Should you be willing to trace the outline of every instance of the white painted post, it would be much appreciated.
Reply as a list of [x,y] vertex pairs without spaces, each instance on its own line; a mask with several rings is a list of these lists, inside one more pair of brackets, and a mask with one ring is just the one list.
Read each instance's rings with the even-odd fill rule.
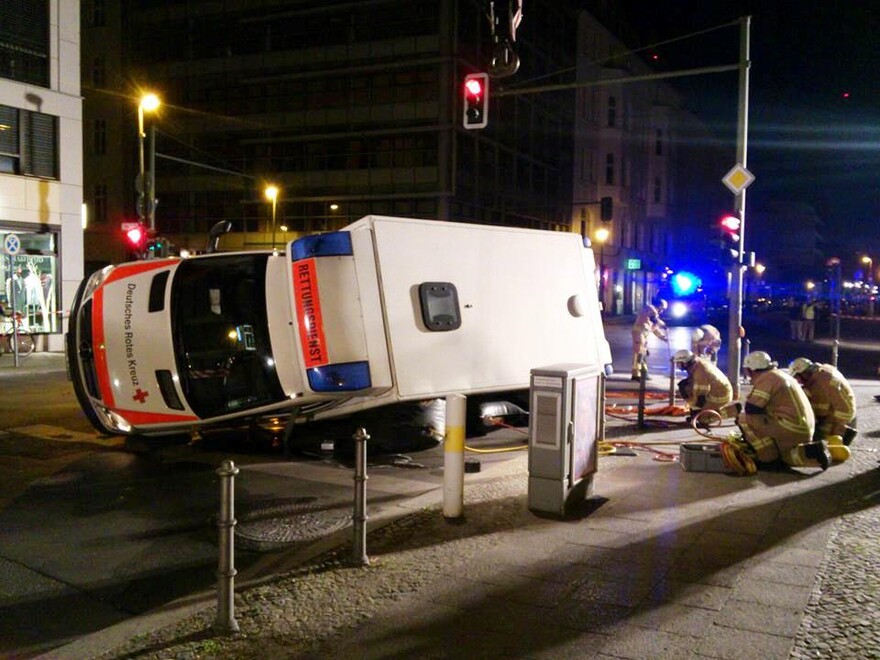
[[457,393],[446,397],[445,437],[444,446],[444,484],[443,513],[445,518],[452,520],[463,518],[464,457],[465,443],[466,397]]

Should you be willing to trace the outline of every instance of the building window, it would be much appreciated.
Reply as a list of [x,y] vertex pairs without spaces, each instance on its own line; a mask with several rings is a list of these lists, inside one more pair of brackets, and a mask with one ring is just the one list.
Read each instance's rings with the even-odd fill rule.
[[0,276],[5,285],[0,291],[0,297],[7,309],[12,306],[13,296],[15,300],[15,310],[22,314],[23,323],[33,332],[42,333],[60,332],[59,295],[57,264],[57,232],[27,231],[18,226],[14,227],[0,227],[0,241],[12,230],[19,238],[22,250],[15,256],[0,260]]
[[104,0],[92,0],[91,5],[91,27],[101,27],[106,25],[106,8]]
[[606,185],[614,185],[615,181],[615,158],[613,153],[609,153],[606,157],[605,180]]
[[655,177],[654,181],[653,194],[653,199],[654,203],[658,203],[662,202],[662,181],[661,177]]
[[106,154],[107,125],[105,120],[99,119],[94,121],[93,130],[93,155],[102,155]]
[[57,178],[57,119],[50,115],[22,110],[6,106],[0,106],[0,172],[51,178]]
[[19,0],[12,2],[4,0],[0,5],[0,77],[41,86],[48,87],[49,77],[49,16],[47,0]]
[[617,105],[615,96],[608,96],[607,117],[607,127],[615,127],[617,122]]
[[94,87],[99,88],[106,86],[106,61],[104,57],[95,57],[92,62],[92,82]]
[[106,223],[108,214],[107,209],[107,184],[96,184],[94,188],[94,194],[93,198],[94,206],[94,218],[97,223]]
[[659,156],[663,155],[663,133],[662,129],[657,129],[656,132],[655,150],[655,154]]
[[0,172],[15,174],[19,172],[20,154],[20,134],[18,122],[18,113],[16,109],[6,106],[0,106]]

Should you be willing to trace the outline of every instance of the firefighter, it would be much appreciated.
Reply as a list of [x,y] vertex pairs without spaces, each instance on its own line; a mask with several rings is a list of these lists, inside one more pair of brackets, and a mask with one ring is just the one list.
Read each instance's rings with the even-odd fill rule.
[[737,424],[742,431],[744,439],[756,453],[758,462],[771,464],[780,460],[788,466],[797,467],[820,467],[824,472],[831,464],[831,456],[824,441],[814,441],[815,417],[806,394],[795,379],[787,373],[777,368],[778,364],[765,351],[756,351],[748,354],[743,361],[744,370],[753,387],[746,400],[744,410],[737,415]]
[[722,344],[721,334],[717,327],[710,324],[704,324],[697,328],[692,333],[692,351],[699,357],[704,356],[708,356],[712,362],[717,364],[718,358],[718,353]]
[[679,392],[687,402],[694,416],[702,410],[707,409],[717,411],[724,419],[735,415],[736,407],[732,404],[733,394],[732,385],[724,373],[707,357],[701,357],[686,349],[681,349],[674,354],[673,359],[677,366],[687,372],[688,376],[678,383]]
[[666,330],[666,325],[660,317],[667,307],[666,300],[659,299],[656,306],[648,303],[637,315],[631,330],[633,350],[632,369],[631,380],[640,380],[640,371],[641,365],[648,353],[648,338],[652,333],[664,341],[668,341]]
[[808,397],[816,418],[818,437],[832,443],[831,437],[837,436],[840,440],[834,439],[834,443],[841,442],[845,445],[850,445],[858,432],[851,425],[856,415],[856,404],[853,389],[843,375],[833,365],[817,363],[803,357],[798,357],[789,364],[789,372],[802,386]]

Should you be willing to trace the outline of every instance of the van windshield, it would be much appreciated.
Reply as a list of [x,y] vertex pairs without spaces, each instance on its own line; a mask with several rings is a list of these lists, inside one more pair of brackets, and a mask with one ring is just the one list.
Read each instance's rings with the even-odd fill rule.
[[247,254],[183,260],[176,271],[171,294],[171,320],[176,362],[182,390],[192,410],[203,419],[267,405],[286,399],[275,369],[267,322],[266,280],[267,254]]

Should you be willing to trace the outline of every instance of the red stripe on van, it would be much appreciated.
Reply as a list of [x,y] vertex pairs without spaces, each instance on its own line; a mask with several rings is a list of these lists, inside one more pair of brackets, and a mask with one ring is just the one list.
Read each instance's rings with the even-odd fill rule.
[[113,270],[102,284],[104,286],[115,281],[133,276],[161,268],[166,268],[178,262],[178,258],[172,259],[148,260],[128,263],[117,266]]
[[164,423],[174,423],[194,421],[201,419],[193,415],[172,414],[166,413],[144,412],[124,409],[115,411],[123,416],[126,421],[135,426]]
[[294,295],[297,314],[300,340],[304,364],[306,368],[323,366],[329,362],[323,324],[316,271],[315,258],[310,258],[297,261],[292,263],[292,274],[294,286]]
[[96,374],[101,395],[102,402],[109,408],[114,408],[114,398],[109,376],[105,344],[103,287],[99,287],[92,297],[92,322],[93,350]]

